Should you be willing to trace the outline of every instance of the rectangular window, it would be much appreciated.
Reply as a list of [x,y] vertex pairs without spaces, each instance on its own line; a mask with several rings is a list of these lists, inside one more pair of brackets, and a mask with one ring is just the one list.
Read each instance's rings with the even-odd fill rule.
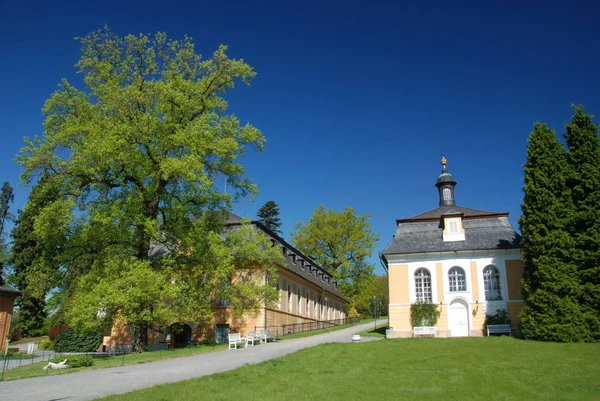
[[230,330],[229,328],[229,324],[217,324],[215,330],[215,342],[219,344],[228,343],[228,335]]

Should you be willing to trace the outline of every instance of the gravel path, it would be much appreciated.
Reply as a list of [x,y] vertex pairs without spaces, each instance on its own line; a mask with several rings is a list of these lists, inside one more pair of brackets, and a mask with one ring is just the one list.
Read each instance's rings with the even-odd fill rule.
[[[351,334],[373,327],[373,322],[328,333],[303,338],[280,341],[244,349],[222,351],[141,364],[86,371],[76,373],[0,382],[0,399],[8,401],[73,401],[88,400],[112,394],[120,394],[164,383],[175,382],[231,370],[246,364],[254,364],[278,357],[320,344],[334,342],[350,342]],[[378,338],[363,337],[363,341],[374,340]]]

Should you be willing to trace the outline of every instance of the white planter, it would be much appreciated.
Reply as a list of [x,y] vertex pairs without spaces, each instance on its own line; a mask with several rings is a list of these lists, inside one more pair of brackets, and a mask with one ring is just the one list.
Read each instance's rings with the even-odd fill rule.
[[361,336],[357,334],[353,335],[352,336],[352,342],[359,342],[361,340]]

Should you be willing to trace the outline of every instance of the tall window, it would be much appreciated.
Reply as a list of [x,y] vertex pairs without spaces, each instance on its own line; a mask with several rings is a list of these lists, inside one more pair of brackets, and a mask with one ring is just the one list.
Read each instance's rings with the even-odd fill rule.
[[305,313],[308,317],[310,312],[309,307],[309,294],[307,290],[305,294],[306,295],[305,302],[306,302],[305,309]]
[[451,192],[449,188],[444,188],[442,192],[443,196],[443,200],[451,200]]
[[495,266],[490,265],[485,268],[483,272],[484,285],[485,291],[485,297],[486,301],[502,300],[500,280],[500,274]]
[[291,287],[289,284],[287,288],[288,300],[287,311],[290,312],[292,312],[292,296]]
[[415,280],[416,298],[418,302],[431,302],[432,300],[431,276],[429,271],[424,268],[418,268],[415,273]]
[[301,295],[299,287],[297,290],[297,314],[301,315]]
[[459,267],[454,267],[450,269],[448,274],[449,278],[449,283],[450,291],[466,291],[466,278],[465,273],[463,269]]

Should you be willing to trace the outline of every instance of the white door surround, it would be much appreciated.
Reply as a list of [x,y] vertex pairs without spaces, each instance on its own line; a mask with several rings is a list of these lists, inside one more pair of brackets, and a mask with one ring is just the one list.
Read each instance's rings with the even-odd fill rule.
[[469,310],[468,303],[461,299],[455,299],[450,303],[449,308],[449,319],[450,335],[453,337],[464,337],[469,336],[470,332],[469,327]]

